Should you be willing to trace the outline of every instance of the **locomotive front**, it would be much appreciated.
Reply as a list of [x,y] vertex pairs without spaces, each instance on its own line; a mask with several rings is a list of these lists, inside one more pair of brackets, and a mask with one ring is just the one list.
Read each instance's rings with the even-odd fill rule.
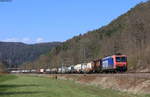
[[115,55],[113,56],[114,62],[114,69],[115,67],[117,71],[119,71],[123,72],[127,71],[127,56],[125,55]]

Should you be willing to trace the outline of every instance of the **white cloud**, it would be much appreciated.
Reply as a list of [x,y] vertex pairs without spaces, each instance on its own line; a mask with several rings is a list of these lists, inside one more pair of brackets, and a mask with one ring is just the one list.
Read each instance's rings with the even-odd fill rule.
[[5,42],[19,42],[28,43],[32,43],[32,40],[29,38],[9,38],[2,40]]
[[36,39],[36,43],[40,43],[44,41],[44,39],[40,37]]
[[36,38],[37,39],[32,39],[27,37],[23,38],[15,38],[11,37],[13,38],[7,38],[2,41],[7,42],[20,42],[32,44],[33,43],[39,43],[44,42],[44,39],[40,37]]
[[29,38],[24,38],[23,37],[22,42],[27,43],[31,43],[33,41]]
[[3,41],[8,42],[18,42],[20,40],[16,38],[6,38],[8,39],[4,39]]

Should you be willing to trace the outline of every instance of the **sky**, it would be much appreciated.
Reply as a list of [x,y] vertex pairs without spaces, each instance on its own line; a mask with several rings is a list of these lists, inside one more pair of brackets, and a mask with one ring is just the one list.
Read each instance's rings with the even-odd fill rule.
[[148,0],[6,0],[8,2],[4,2],[5,0],[0,0],[0,41],[9,42],[23,42],[29,44],[45,42],[64,41],[80,34],[83,34],[89,31],[100,28],[101,27],[108,24],[119,16],[125,13],[139,3],[147,1]]

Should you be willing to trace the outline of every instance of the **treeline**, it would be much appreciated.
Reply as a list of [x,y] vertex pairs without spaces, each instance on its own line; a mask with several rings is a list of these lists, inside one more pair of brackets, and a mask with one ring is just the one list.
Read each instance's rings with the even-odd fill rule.
[[40,57],[39,60],[23,65],[24,67],[37,68],[57,67],[63,65],[69,65],[92,61],[90,60],[101,58],[110,55],[118,53],[120,53],[128,55],[128,61],[130,69],[131,70],[139,70],[148,69],[145,71],[150,71],[150,19],[150,1],[147,2],[138,4],[135,8],[133,8],[125,14],[119,17],[108,25],[96,30],[87,32],[87,33],[82,35],[76,36],[71,39],[68,40],[61,45],[54,48],[47,55],[43,56]]
[[42,43],[30,45],[22,43],[14,42],[0,42],[0,61],[7,63],[6,67],[11,68],[15,68],[24,63],[24,62],[28,62],[33,61],[39,57],[41,55],[49,52],[52,48],[57,46],[61,44],[58,42],[46,43]]

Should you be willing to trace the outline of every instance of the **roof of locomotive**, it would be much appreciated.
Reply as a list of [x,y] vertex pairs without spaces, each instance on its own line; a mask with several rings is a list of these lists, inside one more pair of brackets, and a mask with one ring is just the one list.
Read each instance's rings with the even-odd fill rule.
[[127,57],[127,55],[116,55],[118,54],[110,56],[109,56],[102,58],[103,60],[114,57]]

